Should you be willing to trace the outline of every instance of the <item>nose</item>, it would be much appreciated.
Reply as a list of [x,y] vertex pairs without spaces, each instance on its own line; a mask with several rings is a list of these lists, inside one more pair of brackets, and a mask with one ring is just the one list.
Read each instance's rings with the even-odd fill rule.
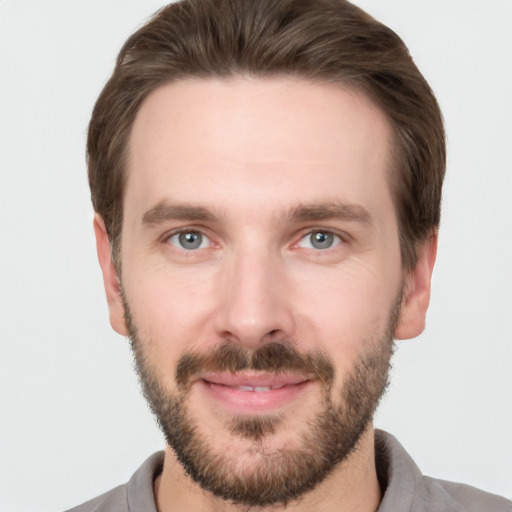
[[221,339],[237,343],[249,349],[255,349],[265,343],[280,341],[293,338],[294,332],[294,321],[291,305],[292,300],[283,262],[276,256],[248,251],[243,254],[233,255],[223,269],[220,284],[215,325],[217,334]]

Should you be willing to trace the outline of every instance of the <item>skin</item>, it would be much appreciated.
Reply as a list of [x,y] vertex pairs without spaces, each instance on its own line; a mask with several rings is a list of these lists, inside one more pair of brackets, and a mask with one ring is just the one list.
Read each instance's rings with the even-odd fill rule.
[[[397,339],[414,337],[423,331],[436,249],[435,234],[420,247],[417,267],[406,276],[401,265],[397,220],[388,184],[392,131],[384,114],[364,95],[336,84],[321,84],[299,79],[237,77],[230,79],[184,80],[160,87],[147,98],[137,116],[131,136],[121,249],[123,288],[142,339],[149,340],[144,352],[167,391],[176,390],[175,373],[179,355],[190,349],[204,352],[226,340],[253,349],[270,341],[291,340],[300,351],[322,350],[332,358],[337,372],[332,390],[339,390],[358,359],[385,331],[390,311],[401,290],[405,290],[399,325],[394,335]],[[381,497],[373,455],[373,427],[369,424],[356,449],[322,483],[286,508],[296,510],[376,511]],[[217,447],[249,469],[257,462],[252,439],[239,439],[227,432],[222,418],[240,414],[231,403],[216,399],[194,384],[189,399],[190,414]],[[203,491],[186,475],[171,450],[167,448],[163,473],[154,485],[158,510],[235,510],[240,508]],[[282,413],[284,420],[276,432],[264,440],[264,448],[270,452],[299,442],[295,435],[318,410],[321,390],[312,382],[276,408],[269,402],[264,410]],[[127,334],[118,276],[111,260],[109,242],[102,219],[96,215],[95,230],[112,325],[122,336]],[[355,219],[343,215],[321,218],[312,214],[295,217],[289,213],[310,205],[346,207],[357,212]],[[189,229],[204,234],[203,246],[193,251],[180,248],[177,232]],[[175,218],[163,206],[185,205],[202,208],[210,216]],[[333,245],[325,250],[312,247],[310,235],[314,229],[335,234]],[[261,414],[249,396],[243,414]],[[339,396],[333,391],[332,400],[338,406]]]

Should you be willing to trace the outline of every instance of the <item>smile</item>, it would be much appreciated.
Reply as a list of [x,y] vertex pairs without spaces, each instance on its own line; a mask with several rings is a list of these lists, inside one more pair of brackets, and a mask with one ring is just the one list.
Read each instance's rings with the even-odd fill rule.
[[306,391],[314,383],[309,378],[297,375],[277,374],[240,374],[222,373],[202,376],[196,382],[201,393],[205,395],[209,402],[214,402],[228,413],[248,415],[256,413],[267,413],[274,412],[285,407],[292,406]]

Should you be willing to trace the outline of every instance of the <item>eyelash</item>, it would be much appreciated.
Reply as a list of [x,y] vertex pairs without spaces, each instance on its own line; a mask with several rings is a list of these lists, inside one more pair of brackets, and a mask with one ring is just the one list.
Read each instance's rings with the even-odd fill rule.
[[[336,233],[331,230],[325,229],[318,229],[318,228],[309,231],[300,238],[298,242],[294,245],[300,247],[301,242],[309,239],[311,242],[311,247],[305,247],[305,248],[323,252],[338,246],[344,243],[344,239],[340,235]],[[324,238],[327,238],[327,242],[329,245],[326,247],[315,247],[314,244],[313,237],[320,235]],[[316,242],[321,244],[325,242],[317,238]]]
[[[165,237],[165,241],[176,248],[191,252],[198,249],[203,249],[207,247],[201,247],[205,240],[209,242],[209,246],[213,244],[209,237],[199,230],[197,229],[182,229],[173,233],[172,233]],[[183,241],[179,239],[183,236],[187,236],[188,235],[198,235],[202,239],[197,247],[187,248],[183,247],[183,245],[180,247],[171,243],[172,238],[177,238],[178,244]]]

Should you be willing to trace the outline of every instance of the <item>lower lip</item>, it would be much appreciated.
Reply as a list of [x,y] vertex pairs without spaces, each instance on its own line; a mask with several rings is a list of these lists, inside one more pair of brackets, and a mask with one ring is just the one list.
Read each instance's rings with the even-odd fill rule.
[[264,391],[246,391],[202,380],[197,382],[202,390],[212,399],[221,404],[231,412],[246,414],[256,413],[273,412],[295,401],[303,395],[308,387],[312,384],[311,381],[305,381],[297,384],[287,385],[281,388]]

